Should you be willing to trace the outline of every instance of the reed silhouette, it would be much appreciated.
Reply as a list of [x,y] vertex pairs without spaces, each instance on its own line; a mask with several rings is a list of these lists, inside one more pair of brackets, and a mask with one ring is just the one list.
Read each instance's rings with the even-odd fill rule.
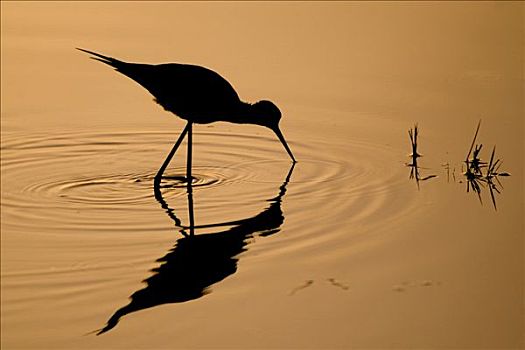
[[[134,312],[164,304],[173,303],[180,303],[200,298],[210,292],[210,286],[223,280],[236,272],[240,254],[247,250],[248,239],[255,235],[268,236],[279,232],[284,220],[281,204],[293,171],[294,163],[290,169],[276,196],[268,200],[271,204],[258,214],[252,217],[236,221],[197,226],[187,226],[181,225],[181,221],[169,207],[163,197],[160,189],[156,190],[157,199],[170,218],[177,226],[182,227],[180,231],[183,236],[166,255],[157,260],[161,265],[152,270],[153,275],[144,280],[146,287],[133,293],[130,297],[130,302],[116,311],[109,319],[104,327],[97,332],[97,336],[107,332],[116,326],[122,317]],[[225,226],[231,227],[223,232],[193,235],[193,230]],[[193,205],[191,192],[188,192],[188,209],[193,216]]]
[[495,158],[496,146],[493,147],[490,159],[488,163],[482,160],[481,155],[483,144],[477,144],[476,141],[481,124],[481,119],[478,123],[475,133],[468,152],[464,162],[466,166],[464,174],[467,186],[466,191],[469,192],[471,190],[476,193],[481,204],[483,204],[481,196],[482,189],[485,185],[488,187],[494,209],[497,210],[496,198],[496,194],[500,194],[503,187],[498,177],[505,177],[511,174],[507,172],[503,172],[499,170],[502,164],[501,159]]
[[[481,119],[477,125],[475,133],[464,161],[466,169],[463,173],[466,180],[466,192],[472,192],[476,193],[481,204],[483,204],[481,193],[486,184],[489,191],[494,209],[497,210],[496,195],[501,193],[503,186],[499,177],[507,177],[512,175],[508,172],[500,171],[502,160],[496,157],[496,146],[493,147],[489,162],[484,161],[481,157],[481,152],[484,145],[476,143],[481,124]],[[428,175],[422,178],[420,171],[421,167],[418,163],[418,159],[423,156],[418,151],[418,140],[419,130],[416,123],[413,129],[409,129],[408,133],[410,138],[412,152],[409,156],[412,162],[406,164],[410,169],[409,179],[415,179],[419,190],[420,181],[424,181],[438,176],[436,175]],[[450,182],[450,163],[442,164],[447,172],[447,182]],[[453,167],[452,175],[456,182],[455,171]]]
[[418,159],[423,156],[418,153],[418,141],[419,129],[417,124],[413,127],[415,128],[407,130],[410,138],[412,152],[409,156],[412,162],[406,164],[407,167],[410,167],[409,179],[415,179],[418,189],[420,188],[420,181],[425,181],[432,178],[436,177],[438,175],[428,175],[422,178],[420,173],[421,167],[418,163]]
[[124,75],[130,78],[145,88],[155,97],[155,101],[165,109],[187,121],[186,126],[162,165],[155,176],[154,183],[157,184],[161,182],[163,173],[186,135],[188,136],[187,169],[186,177],[191,183],[192,135],[192,123],[205,124],[220,121],[242,124],[251,124],[263,126],[272,130],[281,142],[294,163],[296,161],[279,127],[281,113],[278,107],[270,101],[262,100],[252,104],[241,101],[231,84],[217,73],[207,68],[193,65],[172,63],[155,65],[131,63],[126,62],[88,50],[77,48],[79,50],[95,56],[91,58],[111,66]]

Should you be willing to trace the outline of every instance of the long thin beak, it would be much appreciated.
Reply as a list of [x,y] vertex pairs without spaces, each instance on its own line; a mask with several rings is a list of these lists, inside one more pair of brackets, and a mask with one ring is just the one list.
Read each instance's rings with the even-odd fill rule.
[[294,163],[296,163],[297,162],[294,157],[288,145],[287,144],[283,134],[282,133],[278,127],[274,128],[276,129],[272,129],[275,133],[281,142],[291,158]]

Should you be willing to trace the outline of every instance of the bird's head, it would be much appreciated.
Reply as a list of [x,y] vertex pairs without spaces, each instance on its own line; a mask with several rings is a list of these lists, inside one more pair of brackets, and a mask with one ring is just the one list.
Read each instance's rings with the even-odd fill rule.
[[257,120],[257,124],[273,129],[277,128],[282,115],[279,109],[275,104],[270,101],[266,100],[261,100],[252,105],[252,110]]
[[275,104],[270,101],[266,100],[262,100],[257,102],[251,106],[253,115],[256,119],[256,124],[267,127],[274,131],[277,136],[283,145],[290,156],[294,164],[296,161],[290,149],[287,144],[283,135],[279,127],[279,123],[282,115],[280,110]]

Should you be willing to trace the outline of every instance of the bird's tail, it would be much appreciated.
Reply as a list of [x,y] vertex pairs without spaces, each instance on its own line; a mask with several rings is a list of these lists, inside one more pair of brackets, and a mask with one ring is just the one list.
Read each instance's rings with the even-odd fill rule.
[[80,48],[76,48],[76,49],[90,54],[95,56],[97,57],[90,57],[90,58],[101,62],[109,65],[113,67],[118,69],[119,68],[126,63],[124,62],[111,57],[105,56],[101,54],[95,52]]

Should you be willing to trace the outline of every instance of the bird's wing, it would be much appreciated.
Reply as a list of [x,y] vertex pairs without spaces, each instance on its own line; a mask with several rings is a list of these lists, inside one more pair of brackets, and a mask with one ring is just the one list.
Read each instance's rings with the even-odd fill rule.
[[197,122],[204,123],[215,121],[217,114],[225,114],[230,113],[239,106],[240,99],[235,90],[229,82],[217,73],[207,68],[194,65],[172,63],[155,65],[131,63],[126,62],[85,49],[77,49],[95,56],[91,58],[111,66],[121,73],[127,76],[138,83],[149,91],[161,106],[185,119],[192,119]]
[[[190,118],[197,122],[204,123],[210,122],[218,114],[230,112],[239,105],[240,99],[233,87],[217,73],[204,67],[182,64],[171,63],[158,65],[128,64],[116,69],[134,80],[148,90],[155,98],[158,103],[166,109],[186,119]],[[205,120],[208,115],[211,119],[209,121]]]

